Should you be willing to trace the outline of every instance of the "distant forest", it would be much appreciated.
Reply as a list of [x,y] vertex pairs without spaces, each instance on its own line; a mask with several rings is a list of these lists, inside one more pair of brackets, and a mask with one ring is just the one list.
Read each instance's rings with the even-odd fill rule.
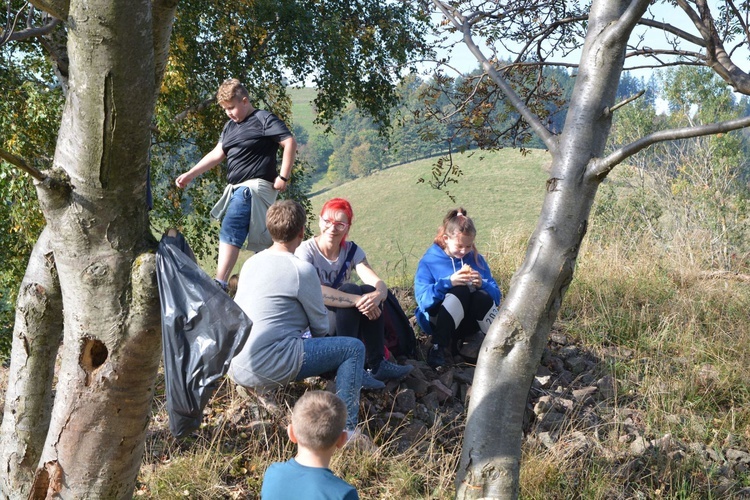
[[[384,130],[369,117],[352,107],[331,124],[329,133],[323,133],[322,127],[309,130],[300,125],[295,125],[295,134],[300,145],[300,157],[310,168],[308,182],[314,182],[326,177],[329,182],[335,183],[368,175],[372,172],[396,165],[450,152],[459,152],[479,147],[504,147],[535,148],[542,147],[542,143],[521,124],[517,112],[511,112],[503,105],[501,92],[490,82],[477,80],[482,74],[478,72],[457,79],[438,78],[425,81],[413,75],[405,79],[399,87],[402,103],[391,113],[389,126]],[[565,104],[569,99],[576,78],[563,69],[548,70],[544,83],[546,102],[542,104],[550,129],[555,132],[561,130],[566,116]],[[625,73],[621,79],[618,91],[618,99],[624,99],[644,91],[640,99],[652,106],[656,106],[658,81],[652,76],[647,80]],[[474,86],[471,100],[459,100],[457,96],[466,94],[466,86]]]

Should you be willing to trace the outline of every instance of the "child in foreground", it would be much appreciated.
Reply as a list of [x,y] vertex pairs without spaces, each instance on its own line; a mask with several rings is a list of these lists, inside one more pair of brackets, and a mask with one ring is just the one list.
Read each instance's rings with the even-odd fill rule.
[[297,456],[286,462],[271,464],[265,473],[260,497],[264,500],[296,500],[302,498],[309,500],[352,500],[359,499],[356,489],[337,476],[328,468],[334,452],[347,442],[348,435],[345,429],[346,417],[346,405],[337,395],[324,391],[309,391],[302,396],[293,407],[291,421],[287,429],[289,439],[298,446]]

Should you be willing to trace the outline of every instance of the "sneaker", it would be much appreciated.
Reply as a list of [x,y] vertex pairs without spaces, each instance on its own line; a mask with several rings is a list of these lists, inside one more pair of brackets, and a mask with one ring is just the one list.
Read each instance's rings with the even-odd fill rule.
[[446,361],[443,353],[443,349],[436,344],[428,351],[427,360],[428,365],[434,368],[443,367],[446,363]]
[[394,379],[400,380],[407,376],[413,369],[413,365],[399,365],[383,359],[377,369],[373,373],[373,377],[378,380],[382,381]]
[[361,388],[364,390],[380,390],[385,388],[385,384],[381,381],[374,378],[369,370],[363,370],[362,380],[362,384]]
[[371,438],[364,434],[358,429],[346,430],[347,435],[347,439],[342,448],[347,448],[367,452],[374,452],[378,450],[378,447],[372,442]]

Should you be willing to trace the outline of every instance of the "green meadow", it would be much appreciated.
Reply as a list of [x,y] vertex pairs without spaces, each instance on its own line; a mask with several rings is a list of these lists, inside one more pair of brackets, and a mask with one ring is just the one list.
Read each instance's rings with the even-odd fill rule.
[[550,162],[546,151],[534,150],[525,156],[516,150],[505,149],[495,152],[469,152],[455,156],[455,162],[463,171],[458,183],[448,185],[447,190],[437,190],[425,182],[419,182],[420,178],[430,179],[433,164],[437,158],[423,160],[387,169],[316,194],[311,199],[316,215],[327,199],[342,196],[350,201],[354,210],[354,222],[350,230],[350,238],[364,249],[374,270],[392,286],[407,284],[412,278],[419,259],[430,244],[445,214],[452,208],[463,206],[477,226],[477,245],[481,253],[494,260],[497,239],[509,234],[531,234],[541,208],[547,174],[544,168]]
[[321,133],[322,128],[316,127],[313,123],[316,117],[312,102],[316,95],[316,89],[308,87],[302,88],[288,88],[289,94],[292,100],[292,120],[294,125],[301,126],[306,129],[311,136]]

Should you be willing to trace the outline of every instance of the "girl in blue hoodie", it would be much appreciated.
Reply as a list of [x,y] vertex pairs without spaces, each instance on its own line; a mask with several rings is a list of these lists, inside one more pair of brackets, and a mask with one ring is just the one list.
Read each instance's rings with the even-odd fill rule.
[[415,277],[415,296],[417,303],[416,318],[421,329],[432,337],[433,346],[428,353],[428,364],[436,368],[445,364],[444,349],[448,347],[455,351],[458,340],[479,330],[485,334],[496,314],[502,295],[497,282],[493,279],[487,262],[478,252],[475,245],[476,229],[464,208],[458,208],[448,212],[433,242],[419,262]]

